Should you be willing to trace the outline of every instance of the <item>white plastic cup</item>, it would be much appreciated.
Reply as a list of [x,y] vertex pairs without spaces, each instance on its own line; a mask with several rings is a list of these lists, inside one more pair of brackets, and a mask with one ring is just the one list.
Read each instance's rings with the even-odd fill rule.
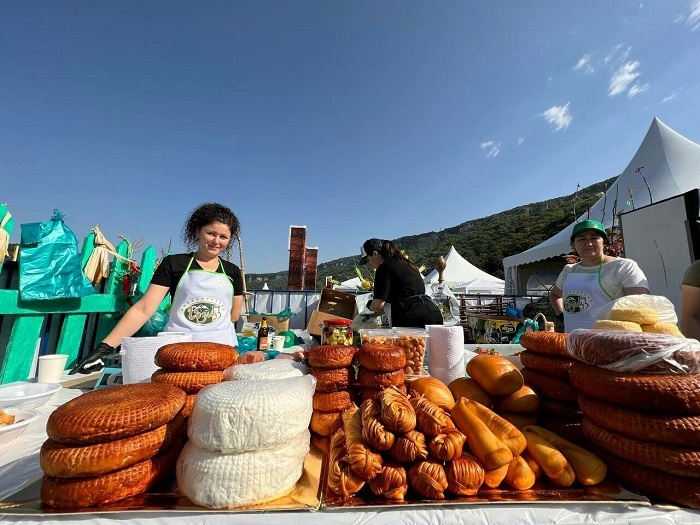
[[60,383],[64,371],[68,356],[65,354],[53,354],[49,355],[39,356],[38,361],[38,383]]
[[284,348],[285,338],[284,336],[273,336],[272,341],[272,349],[276,351],[283,351]]

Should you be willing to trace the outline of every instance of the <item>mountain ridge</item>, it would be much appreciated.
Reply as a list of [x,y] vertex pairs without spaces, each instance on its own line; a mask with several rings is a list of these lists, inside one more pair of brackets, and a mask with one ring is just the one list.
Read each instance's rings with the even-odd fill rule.
[[[612,177],[567,195],[533,203],[518,206],[486,217],[470,220],[437,232],[433,231],[401,237],[393,240],[401,250],[405,251],[418,266],[425,266],[424,275],[432,271],[436,257],[447,254],[452,244],[462,256],[477,267],[499,278],[503,278],[502,258],[524,251],[537,245],[563,229],[576,219],[584,210],[598,201],[598,194],[607,190],[617,177]],[[360,255],[353,255],[318,264],[317,290],[323,286],[327,277],[332,277],[339,282],[356,276],[355,268]],[[287,270],[278,272],[251,274],[246,274],[246,288],[250,290],[259,289],[266,283],[270,289],[287,290]],[[368,275],[369,269],[361,268],[362,275]]]

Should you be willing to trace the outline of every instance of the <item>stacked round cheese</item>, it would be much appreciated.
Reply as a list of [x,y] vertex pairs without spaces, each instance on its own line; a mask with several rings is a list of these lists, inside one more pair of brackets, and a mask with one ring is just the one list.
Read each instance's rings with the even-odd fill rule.
[[342,424],[341,413],[353,404],[353,396],[350,389],[355,380],[355,371],[352,365],[355,357],[355,348],[351,346],[339,345],[323,345],[312,348],[309,353],[308,360],[311,369],[311,373],[317,380],[316,391],[313,397],[313,412],[310,424],[311,431],[323,436],[331,436]]
[[570,383],[567,373],[575,361],[567,351],[566,342],[567,334],[551,332],[525,332],[520,339],[520,343],[526,350],[519,355],[523,366],[521,372],[527,385],[536,391],[540,399],[540,406],[538,414],[538,424],[576,442],[581,439],[580,424],[582,416],[577,403],[577,393]]
[[57,508],[78,508],[114,502],[143,493],[172,472],[184,439],[184,420],[180,412],[185,401],[185,394],[178,388],[165,384],[132,384],[96,390],[85,394],[57,408],[50,416],[47,423],[48,440],[43,445],[40,454],[40,463],[44,473],[41,489],[41,500],[46,505]]
[[639,332],[659,333],[670,335],[677,337],[684,337],[675,323],[661,321],[656,311],[652,308],[633,308],[613,307],[607,319],[598,320],[594,324],[593,328],[603,330],[615,330]]
[[188,395],[183,413],[187,417],[191,412],[196,394],[205,386],[221,382],[223,378],[223,371],[237,361],[238,355],[236,349],[231,346],[218,343],[202,342],[184,342],[165,345],[158,350],[155,357],[155,364],[161,368],[152,374],[151,380],[155,383],[164,383],[173,385],[183,390]]
[[656,373],[628,373],[616,372],[584,363],[575,363],[569,372],[571,383],[580,393],[579,404],[583,413],[582,430],[591,442],[595,443],[612,471],[626,483],[650,495],[694,508],[700,508],[700,387],[700,374]]
[[361,401],[376,398],[382,390],[395,386],[401,393],[406,394],[405,377],[404,369],[406,365],[406,354],[403,347],[387,344],[381,344],[363,343],[358,352],[359,369],[357,378],[360,386]]
[[310,435],[308,428],[312,411],[312,397],[316,382],[312,376],[305,376],[271,380],[237,380],[209,386],[200,392],[188,423],[189,440],[178,460],[176,472],[179,490],[194,503],[212,508],[228,508],[261,503],[282,497],[292,491],[302,473],[304,461],[309,450]]
[[248,380],[279,379],[283,379],[291,377],[299,377],[308,374],[309,370],[304,364],[295,362],[290,360],[280,360],[274,359],[271,360],[247,364],[242,364],[238,363],[231,366],[226,369],[223,374],[224,381]]

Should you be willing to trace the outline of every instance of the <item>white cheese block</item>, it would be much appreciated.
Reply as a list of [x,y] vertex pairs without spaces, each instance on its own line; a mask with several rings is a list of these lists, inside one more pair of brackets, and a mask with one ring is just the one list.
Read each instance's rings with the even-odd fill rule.
[[282,497],[292,491],[302,474],[304,461],[309,451],[310,434],[308,429],[280,447],[237,454],[224,454],[199,448],[190,441],[186,445],[178,459],[176,471],[178,487],[193,503],[211,508],[230,508],[248,504],[261,503]]
[[229,367],[224,371],[223,381],[248,380],[273,379],[281,379],[291,377],[298,377],[309,373],[308,367],[304,364],[289,360],[274,359],[257,363],[245,364],[236,364]]
[[239,453],[252,450],[277,447],[295,437],[308,428],[313,410],[312,401],[316,380],[312,375],[273,380],[243,381],[230,381],[208,386],[199,392],[188,422],[188,435],[190,440],[200,448],[228,453]]

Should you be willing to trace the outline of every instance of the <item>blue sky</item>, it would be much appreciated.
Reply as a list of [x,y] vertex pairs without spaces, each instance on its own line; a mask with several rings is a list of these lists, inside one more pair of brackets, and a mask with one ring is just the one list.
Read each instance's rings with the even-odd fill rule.
[[[307,225],[307,245],[319,247],[319,262],[355,254],[366,237],[392,238],[438,230],[524,204],[574,192],[577,183],[584,186],[618,174],[627,165],[655,116],[690,140],[700,141],[700,0],[480,1],[290,1],[1,2],[0,7],[0,202],[6,202],[18,224],[47,220],[57,207],[80,240],[96,223],[113,243],[119,234],[161,248],[181,249],[179,238],[186,214],[203,201],[219,201],[231,207],[241,219],[246,273],[287,270],[289,225]],[[11,240],[19,240],[19,225]]]

